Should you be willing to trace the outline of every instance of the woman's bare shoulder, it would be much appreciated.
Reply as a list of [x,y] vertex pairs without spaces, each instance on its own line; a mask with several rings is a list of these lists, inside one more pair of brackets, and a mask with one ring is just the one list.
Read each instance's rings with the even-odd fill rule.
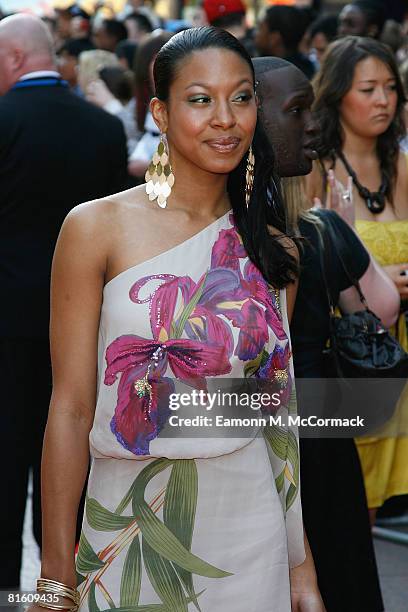
[[408,154],[400,150],[397,163],[397,180],[394,203],[398,217],[405,220],[408,216]]
[[408,153],[401,150],[400,149],[398,156],[398,179],[404,179],[402,180],[408,181]]
[[144,186],[139,186],[106,197],[89,201],[78,205],[71,210],[64,221],[65,228],[72,232],[74,232],[101,240],[105,237],[108,238],[115,234],[115,230],[127,224],[129,220],[137,218],[138,223],[142,225],[149,220],[153,213],[151,205],[148,201],[145,192]]

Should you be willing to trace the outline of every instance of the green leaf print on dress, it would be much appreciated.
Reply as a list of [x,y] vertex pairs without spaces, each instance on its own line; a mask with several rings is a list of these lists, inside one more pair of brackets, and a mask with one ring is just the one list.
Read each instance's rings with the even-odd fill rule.
[[139,601],[141,583],[142,563],[139,536],[137,533],[134,537],[129,547],[123,569],[121,581],[120,596],[120,606],[131,606],[135,601]]
[[[270,450],[269,456],[274,474],[278,474],[275,480],[278,493],[284,501],[282,506],[287,513],[296,500],[300,484],[300,461],[298,440],[294,431],[288,427],[281,427],[277,425],[269,425],[263,428],[263,434]],[[288,405],[285,409],[285,416],[296,415],[296,391],[292,388]]]
[[[200,611],[198,599],[202,592],[196,594],[193,582],[193,574],[213,578],[223,578],[232,574],[208,563],[191,552],[198,494],[198,477],[195,459],[180,459],[172,460],[161,458],[149,463],[138,475],[114,512],[107,509],[94,499],[88,497],[86,501],[86,516],[90,528],[102,532],[118,532],[115,538],[102,550],[96,553],[82,533],[77,561],[77,569],[85,578],[80,587],[82,604],[87,598],[89,612],[98,612],[102,607],[96,603],[96,592],[100,592],[109,605],[102,612],[113,609],[117,612],[188,612],[190,602]],[[103,575],[126,548],[127,552],[122,570],[120,586],[120,600],[116,605],[103,583]],[[146,487],[157,475],[170,467],[171,471],[166,485],[149,504],[145,499]],[[158,604],[139,602],[143,572],[162,602]],[[131,503],[132,516],[122,515]],[[163,521],[156,515],[163,508]]]
[[[299,490],[300,472],[299,462],[300,462],[298,441],[296,434],[287,424],[283,426],[271,424],[264,427],[263,434],[268,446],[271,466],[274,474],[277,491],[281,498],[284,512],[285,514],[295,502]],[[289,366],[290,349],[288,341],[285,346],[276,345],[271,354],[263,348],[255,359],[247,362],[244,367],[244,375],[248,378],[254,377],[260,381],[260,390],[264,380],[267,380],[265,390],[271,395],[278,393],[280,398],[279,414],[284,422],[290,416],[295,416],[297,412],[296,392],[291,377]]]
[[[166,489],[163,511],[164,524],[169,528],[185,547],[189,550],[191,549],[198,493],[198,476],[195,462],[190,460],[179,460],[174,465]],[[183,583],[187,593],[193,600],[197,610],[201,610],[195,595],[192,577],[192,573],[177,565],[175,565],[178,574]]]
[[87,573],[99,569],[105,565],[96,554],[82,532],[81,534],[78,553],[77,560],[77,571],[80,573]]

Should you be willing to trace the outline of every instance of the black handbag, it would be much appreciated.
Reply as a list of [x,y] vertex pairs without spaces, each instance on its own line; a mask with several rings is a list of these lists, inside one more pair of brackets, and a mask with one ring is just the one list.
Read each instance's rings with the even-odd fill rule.
[[[393,415],[399,398],[408,376],[408,354],[388,330],[384,328],[379,318],[369,309],[364,295],[357,279],[353,278],[345,264],[343,256],[344,248],[328,220],[319,231],[321,239],[320,258],[322,274],[326,289],[330,318],[330,335],[328,345],[324,351],[326,374],[329,378],[335,378],[339,383],[341,395],[341,412],[343,416],[361,415],[365,420],[364,434],[387,422]],[[363,307],[359,312],[337,316],[335,310],[337,305],[333,298],[328,280],[330,276],[330,258],[332,250],[335,251],[346,276],[357,291]]]

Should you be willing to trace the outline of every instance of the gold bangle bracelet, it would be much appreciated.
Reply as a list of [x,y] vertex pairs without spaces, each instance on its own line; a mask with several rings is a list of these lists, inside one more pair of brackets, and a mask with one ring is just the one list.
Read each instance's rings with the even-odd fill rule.
[[56,595],[60,597],[66,598],[72,601],[74,605],[79,605],[80,597],[79,592],[78,595],[74,596],[72,594],[68,594],[67,591],[50,588],[45,589],[41,588],[37,588],[37,592],[39,593],[43,593]]
[[71,606],[58,605],[45,602],[40,602],[40,601],[35,604],[37,605],[44,608],[51,609],[56,611],[75,612],[77,612],[79,606],[75,604],[76,605],[69,607]]
[[[51,594],[55,594],[69,599],[78,607],[80,602],[80,595],[77,589],[74,589],[60,582],[54,580],[43,578],[39,578],[37,581],[37,592],[42,592]],[[65,606],[64,608],[58,607],[53,609],[67,609],[71,610],[72,606],[68,607]],[[48,607],[52,608],[52,606],[44,606]]]

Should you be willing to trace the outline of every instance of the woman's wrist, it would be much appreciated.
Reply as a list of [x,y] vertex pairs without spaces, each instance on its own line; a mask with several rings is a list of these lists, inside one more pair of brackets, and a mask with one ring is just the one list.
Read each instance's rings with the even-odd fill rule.
[[56,581],[61,583],[72,589],[76,589],[77,585],[77,579],[75,565],[73,561],[65,566],[52,563],[44,563],[43,561],[41,568],[41,578],[45,578],[47,579]]
[[317,577],[313,558],[306,534],[304,532],[305,558],[303,563],[290,569],[290,576],[291,586],[296,586],[300,591],[307,587],[318,589]]
[[80,602],[80,596],[76,586],[72,587],[65,583],[52,579],[42,577],[37,580],[37,593],[40,597],[38,603],[40,607],[51,609],[58,611],[77,612]]
[[64,612],[77,612],[79,605],[74,603],[71,599],[59,595],[46,593],[40,593],[41,598],[37,605],[41,608],[49,610]]

